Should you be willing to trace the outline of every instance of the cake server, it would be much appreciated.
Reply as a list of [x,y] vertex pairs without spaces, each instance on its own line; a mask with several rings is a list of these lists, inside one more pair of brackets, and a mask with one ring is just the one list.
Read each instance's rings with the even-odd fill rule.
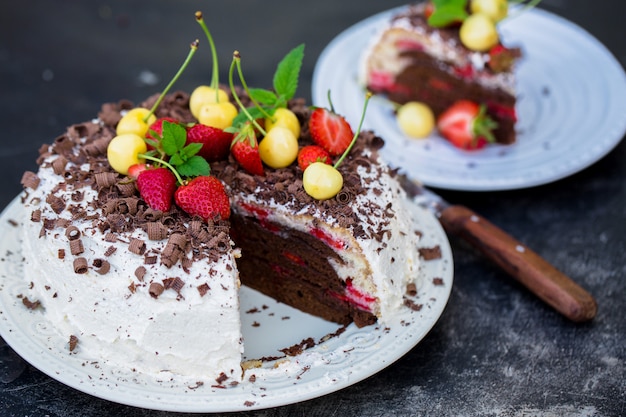
[[465,206],[450,204],[441,197],[417,182],[400,173],[399,181],[409,196],[415,203],[433,213],[438,219],[447,233],[457,235],[479,250],[487,257],[545,302],[567,318],[575,322],[584,322],[593,319],[597,310],[596,301],[588,292],[533,251],[495,225]]

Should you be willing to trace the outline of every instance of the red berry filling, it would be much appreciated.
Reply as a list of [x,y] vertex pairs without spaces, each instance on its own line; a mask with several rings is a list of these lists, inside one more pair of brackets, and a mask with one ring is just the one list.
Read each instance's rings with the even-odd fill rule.
[[339,294],[333,291],[328,291],[329,295],[330,295],[344,302],[351,304],[364,311],[371,312],[371,305],[375,302],[376,298],[363,292],[355,287],[352,283],[352,279],[348,278],[346,282],[345,294]]
[[344,242],[334,239],[328,234],[324,231],[318,228],[313,228],[315,229],[311,229],[310,234],[327,244],[329,246],[336,249],[343,249],[345,246]]

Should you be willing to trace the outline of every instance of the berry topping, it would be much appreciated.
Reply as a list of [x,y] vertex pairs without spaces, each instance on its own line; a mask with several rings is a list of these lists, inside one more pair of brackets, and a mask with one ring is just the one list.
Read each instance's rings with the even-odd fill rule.
[[333,156],[340,155],[347,149],[351,142],[354,134],[350,126],[343,116],[336,114],[332,108],[331,102],[331,110],[318,107],[312,112],[309,122],[309,128],[312,140],[317,144],[328,151]]
[[256,175],[263,175],[264,173],[263,167],[259,152],[259,148],[253,125],[247,124],[235,135],[230,150],[231,153],[240,166],[250,173]]
[[199,176],[184,184],[178,187],[174,195],[176,204],[187,213],[193,216],[198,216],[202,218],[206,221],[219,217],[225,220],[229,218],[230,214],[230,207],[229,198],[221,181],[214,177],[210,176]]
[[486,107],[471,101],[465,100],[460,100],[455,103],[440,115],[437,121],[437,126],[441,135],[452,143],[456,147],[467,150],[475,150],[484,147],[487,143],[494,142],[493,131],[498,125],[486,115]]
[[331,164],[331,158],[329,153],[323,148],[317,145],[307,145],[300,149],[297,159],[299,167],[304,171],[309,165],[315,162],[319,162],[327,164]]
[[136,185],[141,197],[152,209],[166,212],[170,210],[174,193],[176,189],[176,178],[172,172],[167,168],[159,167],[157,168],[149,168],[142,171],[138,174],[136,181]]
[[144,161],[144,157],[140,156],[147,152],[147,146],[143,138],[134,133],[126,133],[114,137],[109,144],[107,150],[107,156],[109,163],[114,170],[124,175],[128,173],[129,168],[133,165],[138,164]]
[[233,134],[217,128],[201,124],[195,124],[187,129],[187,144],[194,143],[200,143],[202,146],[198,152],[198,155],[204,158],[209,162],[227,159],[230,149],[231,143],[233,139]]
[[487,51],[491,48],[499,43],[499,35],[496,28],[495,22],[488,17],[488,16],[481,13],[474,13],[464,20],[459,31],[459,37],[464,46],[471,50],[478,51]]
[[398,124],[400,128],[407,136],[417,138],[424,138],[430,135],[434,128],[435,124],[435,117],[433,112],[428,105],[420,102],[407,102],[407,103],[399,107],[396,115]]
[[282,126],[278,125],[272,127],[261,141],[259,145],[259,154],[263,163],[273,168],[283,168],[289,166],[296,160],[298,153],[298,143],[297,138],[291,130]]
[[333,197],[339,193],[343,186],[343,178],[341,174],[337,169],[344,159],[347,156],[358,137],[364,120],[367,107],[372,94],[367,92],[360,122],[357,131],[347,145],[343,153],[337,162],[332,166],[322,162],[312,162],[305,170],[303,176],[303,186],[306,192],[312,197],[319,200],[325,200]]

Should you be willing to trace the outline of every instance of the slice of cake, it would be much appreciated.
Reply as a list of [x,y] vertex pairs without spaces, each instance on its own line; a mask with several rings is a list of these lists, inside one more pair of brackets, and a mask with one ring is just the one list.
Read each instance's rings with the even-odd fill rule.
[[428,22],[429,4],[425,2],[411,6],[394,16],[391,20],[374,38],[364,54],[360,77],[363,84],[372,92],[382,94],[395,103],[403,104],[410,101],[426,102],[437,117],[458,100],[468,100],[486,106],[487,113],[498,125],[494,132],[496,141],[503,144],[513,143],[516,139],[515,125],[517,120],[515,105],[516,101],[515,78],[512,67],[521,54],[519,48],[506,48],[500,43],[486,51],[472,50],[463,45],[459,37],[459,24],[442,27],[433,27]]
[[[371,133],[363,133],[340,168],[345,184],[337,197],[317,201],[302,190],[302,172],[296,164],[280,169],[265,168],[264,175],[252,175],[243,170],[233,157],[212,163],[212,175],[223,180],[230,194],[232,210],[229,220],[205,219],[188,214],[175,204],[167,211],[154,210],[141,198],[134,180],[113,170],[107,159],[107,148],[115,134],[115,127],[122,114],[132,107],[128,102],[104,105],[98,119],[71,127],[51,145],[41,147],[38,173],[25,173],[23,248],[26,279],[30,284],[29,300],[40,303],[50,324],[69,340],[68,350],[79,349],[96,360],[150,374],[163,375],[174,374],[202,380],[213,380],[222,385],[241,380],[243,346],[238,298],[239,281],[306,312],[343,324],[387,323],[403,307],[403,297],[409,284],[416,284],[419,261],[417,246],[419,237],[413,233],[404,195],[390,170],[379,160],[377,149],[383,142]],[[166,96],[155,114],[185,123],[195,121],[189,110],[189,96],[183,92]],[[290,105],[301,124],[300,145],[308,143],[307,118],[311,112],[303,102],[295,99]],[[140,106],[150,109],[156,95]]]

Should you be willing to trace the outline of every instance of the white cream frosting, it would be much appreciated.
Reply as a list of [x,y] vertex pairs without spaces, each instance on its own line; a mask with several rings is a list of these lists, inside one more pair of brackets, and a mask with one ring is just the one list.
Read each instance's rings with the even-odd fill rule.
[[[146,253],[162,250],[168,240],[151,241],[143,230],[137,229],[131,233],[121,233],[115,244],[106,241],[102,232],[89,221],[72,221],[72,225],[80,229],[84,252],[78,255],[71,254],[64,228],[58,227],[38,238],[43,223],[30,221],[31,210],[41,209],[42,217],[57,218],[45,201],[47,196],[63,178],[48,168],[41,168],[38,175],[41,181],[36,191],[29,190],[25,199],[26,216],[23,237],[26,279],[33,284],[31,297],[41,302],[48,320],[67,340],[73,335],[78,338],[77,348],[100,361],[165,378],[169,375],[183,376],[215,384],[215,380],[223,373],[233,380],[240,380],[242,372],[240,364],[243,350],[238,297],[239,281],[235,266],[235,252],[229,252],[215,263],[210,263],[206,260],[191,263],[187,271],[183,269],[180,262],[168,269],[159,262],[151,265],[144,265],[144,256],[129,252],[127,242],[132,238],[142,239],[146,244]],[[149,294],[150,282],[160,283],[167,277],[178,277],[185,283],[179,293],[170,288],[155,298]],[[94,209],[88,203],[97,192],[84,187],[85,197],[80,204],[92,214],[101,215],[101,209]],[[79,274],[74,271],[73,261],[78,256],[86,258],[89,266],[87,273]],[[111,266],[107,274],[100,274],[93,265],[94,259],[105,259]],[[69,186],[66,191],[54,192],[69,201],[73,190]],[[142,266],[147,269],[142,282],[135,275],[135,271]],[[205,283],[211,288],[202,296],[197,287]],[[114,244],[118,250],[107,256],[103,255]],[[65,210],[59,217],[70,219],[70,214]],[[60,260],[59,251],[65,251],[65,256]]]

